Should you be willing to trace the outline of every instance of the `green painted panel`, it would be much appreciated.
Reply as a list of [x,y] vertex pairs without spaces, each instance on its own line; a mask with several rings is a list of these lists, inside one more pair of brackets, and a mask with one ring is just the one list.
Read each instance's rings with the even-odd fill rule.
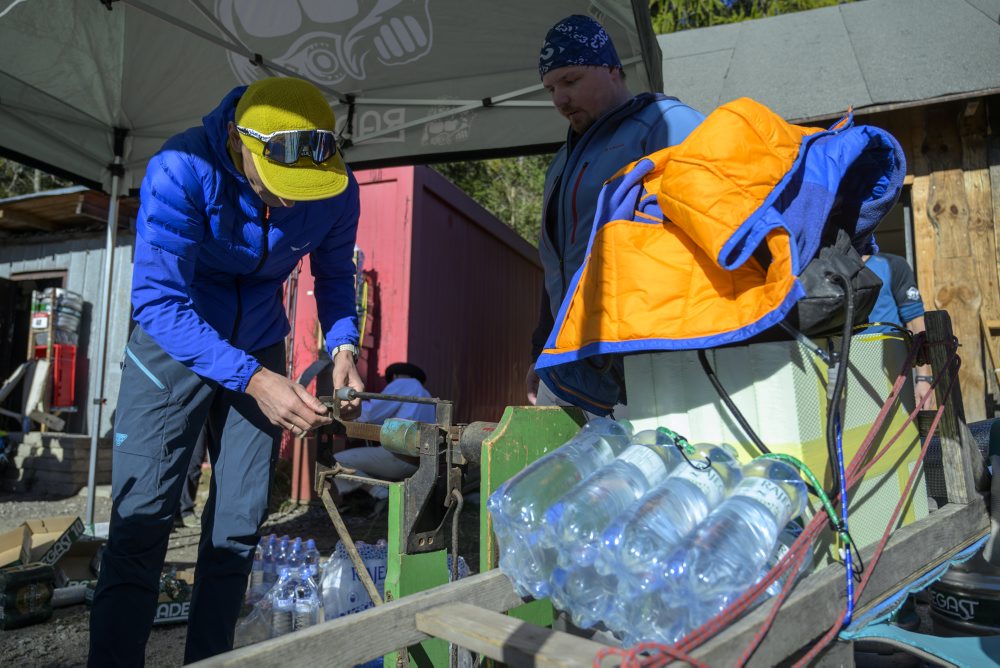
[[[446,550],[418,554],[405,554],[405,537],[402,533],[404,510],[404,483],[393,483],[389,488],[388,559],[385,586],[386,600],[393,600],[447,583],[449,579]],[[449,661],[448,643],[440,639],[430,639],[410,648],[410,665],[422,667],[437,666],[447,666]],[[397,668],[397,653],[391,653],[383,657],[384,668]]]
[[[486,508],[486,502],[490,494],[504,482],[540,457],[559,447],[576,434],[586,421],[585,414],[577,408],[547,407],[507,407],[494,433],[483,442],[481,459],[480,572],[497,567],[498,550],[492,530],[492,521]],[[543,626],[551,624],[554,612],[549,601],[545,599],[526,604],[510,611],[510,615]]]

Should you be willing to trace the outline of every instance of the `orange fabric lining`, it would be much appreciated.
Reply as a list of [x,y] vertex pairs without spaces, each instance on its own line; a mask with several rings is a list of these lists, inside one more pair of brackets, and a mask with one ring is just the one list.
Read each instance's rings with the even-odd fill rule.
[[[804,137],[824,130],[790,125],[764,106],[743,97],[714,111],[683,143],[646,156],[656,165],[643,179],[644,192],[655,193],[665,219],[658,225],[630,220],[613,220],[599,228],[555,341],[556,346],[544,352],[558,355],[601,341],[698,338],[739,330],[779,307],[795,285],[788,232],[779,228],[768,233],[766,242],[773,259],[766,272],[754,258],[732,271],[719,267],[719,255],[727,240],[762,204],[793,165]],[[656,219],[638,211],[636,219]],[[620,170],[619,175],[635,167],[633,163]]]

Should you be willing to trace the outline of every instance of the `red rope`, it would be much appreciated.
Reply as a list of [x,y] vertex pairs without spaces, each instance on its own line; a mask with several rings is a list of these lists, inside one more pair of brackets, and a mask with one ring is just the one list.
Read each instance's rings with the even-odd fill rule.
[[[641,643],[629,649],[609,648],[598,653],[594,665],[611,655],[622,656],[622,667],[644,666],[661,666],[675,659],[697,666],[705,665],[691,657],[688,653],[719,633],[752,606],[772,583],[784,574],[788,575],[767,616],[736,665],[742,666],[746,663],[769,632],[780,609],[795,584],[795,576],[804,564],[806,552],[830,520],[826,513],[817,513],[788,552],[771,571],[728,607],[673,646],[656,643]],[[917,336],[903,367],[879,413],[851,461],[846,474],[847,486],[850,490],[860,482],[867,471],[888,452],[929,400],[930,393],[926,394],[892,437],[865,463],[865,458],[888,415],[898,402],[901,390],[906,380],[906,372],[912,365],[922,345],[927,345],[922,334]],[[855,603],[859,600],[883,551],[901,510],[909,499],[909,494],[921,470],[926,451],[943,413],[947,401],[942,401],[928,432],[918,460],[875,552],[855,593]],[[824,636],[796,665],[806,665],[839,633],[846,613],[846,608]],[[950,394],[958,375],[957,341],[950,342],[951,354],[945,366],[955,368],[949,379],[945,400]],[[653,656],[640,660],[642,652],[656,652]],[[932,385],[933,390],[940,381],[939,377]],[[838,495],[831,498],[831,502],[837,502]]]
[[[866,568],[865,572],[859,585],[855,590],[855,604],[859,601],[862,594],[870,579],[887,543],[899,514],[904,506],[909,500],[909,495],[918,475],[922,469],[922,464],[933,435],[946,407],[944,400],[937,410],[925,440],[918,459],[918,464],[910,474],[906,486],[878,545]],[[839,633],[842,627],[844,617],[842,613],[831,629],[795,664],[794,668],[808,665]],[[950,395],[958,374],[957,363],[954,370],[950,377],[946,396]]]

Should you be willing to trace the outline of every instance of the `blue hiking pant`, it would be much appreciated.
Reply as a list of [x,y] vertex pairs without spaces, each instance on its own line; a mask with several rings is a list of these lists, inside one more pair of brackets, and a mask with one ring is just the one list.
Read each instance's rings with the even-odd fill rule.
[[[198,375],[172,358],[139,327],[135,328],[126,348],[116,414],[112,476],[113,505],[108,545],[104,554],[91,613],[89,666],[141,666],[157,605],[160,577],[171,531],[195,444],[204,424],[209,429],[208,448],[212,471],[209,497],[202,516],[202,530],[188,621],[185,664],[230,650],[261,526],[267,515],[271,477],[282,430],[268,422],[251,396],[226,389]],[[284,346],[280,343],[253,354],[266,368],[284,373]]]

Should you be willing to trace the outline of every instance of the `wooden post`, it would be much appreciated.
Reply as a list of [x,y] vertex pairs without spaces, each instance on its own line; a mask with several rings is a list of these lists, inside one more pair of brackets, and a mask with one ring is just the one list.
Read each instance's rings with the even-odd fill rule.
[[945,311],[928,311],[925,316],[928,352],[935,377],[939,379],[935,389],[938,405],[946,404],[937,432],[939,436],[942,450],[942,460],[949,503],[967,504],[978,495],[976,490],[985,490],[987,486],[983,459],[965,423],[965,415],[960,384],[956,381],[949,396],[944,395],[948,388],[950,372],[946,365],[949,355],[947,345],[953,338],[950,315]]

